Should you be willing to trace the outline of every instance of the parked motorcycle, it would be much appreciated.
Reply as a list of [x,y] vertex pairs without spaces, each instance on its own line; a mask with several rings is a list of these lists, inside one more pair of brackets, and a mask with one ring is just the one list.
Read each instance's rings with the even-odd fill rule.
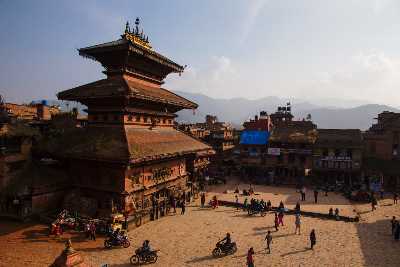
[[226,243],[221,244],[219,241],[216,245],[216,247],[212,252],[213,256],[216,257],[221,256],[222,254],[226,255],[230,254],[234,254],[237,250],[237,247],[235,242],[233,242],[229,245],[224,244]]
[[136,265],[152,263],[154,263],[156,262],[158,258],[157,254],[158,250],[156,250],[148,252],[143,252],[140,247],[139,249],[136,250],[135,253],[130,259],[131,264]]
[[105,239],[104,242],[104,247],[107,248],[111,248],[114,246],[121,246],[125,248],[127,248],[130,246],[130,242],[128,239],[128,237],[124,235],[119,238],[113,238]]

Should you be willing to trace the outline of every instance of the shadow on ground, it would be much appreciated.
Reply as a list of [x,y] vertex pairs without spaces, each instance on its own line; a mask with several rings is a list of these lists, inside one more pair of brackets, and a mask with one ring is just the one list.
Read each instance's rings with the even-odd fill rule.
[[33,222],[25,223],[13,221],[3,220],[2,218],[2,220],[0,223],[0,236],[6,235],[22,230],[30,227],[34,225],[36,225],[37,224]]
[[190,264],[202,262],[206,261],[215,260],[216,258],[212,255],[205,255],[207,256],[197,257],[196,257],[190,260],[185,262],[186,264]]
[[399,266],[400,262],[400,242],[394,240],[391,234],[391,228],[390,219],[384,219],[386,220],[381,220],[371,223],[361,223],[357,224],[357,229],[362,251],[365,261],[365,266]]

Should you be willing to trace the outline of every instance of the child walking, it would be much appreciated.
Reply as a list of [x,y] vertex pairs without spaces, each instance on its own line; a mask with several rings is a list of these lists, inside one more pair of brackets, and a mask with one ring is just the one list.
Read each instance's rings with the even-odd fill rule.
[[271,246],[272,240],[272,236],[270,231],[269,230],[265,238],[266,242],[267,240],[267,245],[266,250],[268,250],[269,255],[271,252]]
[[316,236],[315,231],[313,228],[310,234],[310,238],[311,248],[312,250],[315,245],[316,243]]
[[279,229],[279,221],[277,213],[275,211],[275,215],[274,222],[276,231],[280,230]]
[[298,213],[294,216],[296,216],[295,219],[295,234],[297,234],[297,230],[299,235],[301,234],[300,231],[301,221],[300,214]]

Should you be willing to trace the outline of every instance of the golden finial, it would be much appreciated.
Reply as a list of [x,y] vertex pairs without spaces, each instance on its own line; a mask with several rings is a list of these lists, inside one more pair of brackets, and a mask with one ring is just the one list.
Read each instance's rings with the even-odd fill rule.
[[140,32],[139,29],[140,19],[137,17],[135,21],[135,28],[131,30],[129,26],[129,22],[126,23],[125,32],[121,37],[132,42],[132,43],[147,49],[151,50],[152,48],[149,41],[148,37],[144,33],[142,28]]

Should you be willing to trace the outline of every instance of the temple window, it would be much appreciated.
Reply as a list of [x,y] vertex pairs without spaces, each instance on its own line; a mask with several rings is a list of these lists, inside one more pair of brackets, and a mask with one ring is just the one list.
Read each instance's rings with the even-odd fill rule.
[[133,118],[132,115],[128,115],[128,121],[132,121]]
[[163,119],[163,124],[166,124],[166,119]]
[[136,122],[140,122],[140,116],[136,116]]
[[169,124],[172,124],[172,120],[170,118],[168,121]]
[[144,117],[144,122],[147,123],[148,121],[148,117]]

